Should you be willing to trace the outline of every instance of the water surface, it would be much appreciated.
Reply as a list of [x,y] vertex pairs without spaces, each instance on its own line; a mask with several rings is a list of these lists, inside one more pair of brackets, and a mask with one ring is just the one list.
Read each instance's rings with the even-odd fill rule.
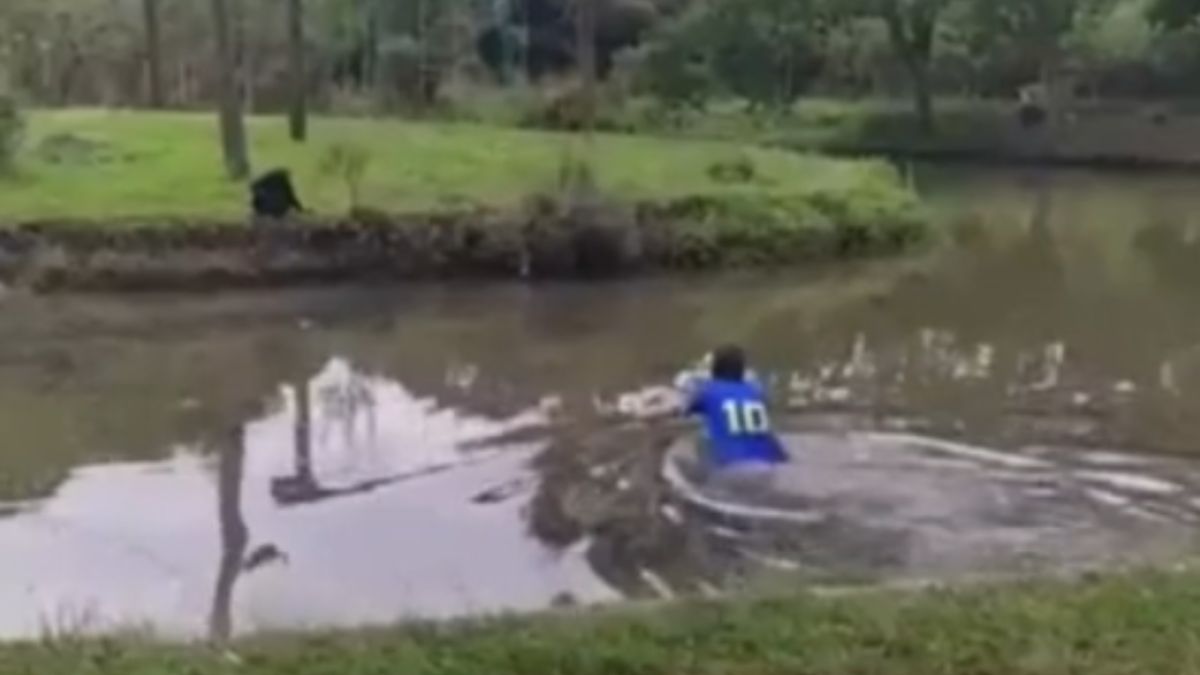
[[[897,540],[883,536],[791,548],[687,514],[660,479],[661,455],[687,429],[638,419],[664,404],[663,390],[681,368],[718,342],[740,341],[750,349],[778,404],[780,424],[798,433],[903,432],[1041,462],[1042,495],[1015,496],[1014,511],[1048,518],[1076,503],[1052,495],[1056,485],[1117,519],[1096,538],[1069,539],[1052,561],[1104,562],[1116,543],[1156,557],[1185,550],[1200,495],[1194,476],[1200,380],[1200,247],[1194,179],[1174,176],[920,170],[915,178],[953,223],[947,245],[907,260],[775,274],[576,285],[419,286],[194,296],[2,298],[0,307],[0,636],[136,627],[189,636],[522,610],[633,597],[717,592],[760,583],[875,581],[1009,570],[969,562],[986,556],[885,556]],[[850,469],[813,451],[811,468],[848,478]],[[927,466],[907,486],[918,496],[940,484]],[[881,460],[872,467],[902,482],[910,473]],[[975,468],[990,482],[1009,470],[985,462]],[[854,483],[857,496],[878,492],[876,478]],[[971,512],[948,503],[947,518]],[[906,512],[892,508],[892,532]]]

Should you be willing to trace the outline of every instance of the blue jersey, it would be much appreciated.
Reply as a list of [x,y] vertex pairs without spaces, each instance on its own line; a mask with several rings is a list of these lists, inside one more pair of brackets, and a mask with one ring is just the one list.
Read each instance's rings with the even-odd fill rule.
[[712,462],[718,467],[751,462],[776,464],[786,462],[787,457],[772,430],[764,393],[755,383],[712,380],[702,385],[691,401],[689,413],[702,416],[706,427]]

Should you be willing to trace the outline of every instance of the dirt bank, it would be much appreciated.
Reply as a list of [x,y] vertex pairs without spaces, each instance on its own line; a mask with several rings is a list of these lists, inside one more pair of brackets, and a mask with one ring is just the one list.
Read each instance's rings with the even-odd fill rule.
[[516,279],[601,278],[639,273],[787,265],[898,252],[922,241],[928,229],[916,211],[874,212],[818,201],[807,204],[741,203],[730,199],[689,198],[628,206],[586,202],[566,207],[553,200],[536,200],[527,208],[508,211],[478,208],[447,213],[400,215],[361,212],[341,219],[314,218],[284,222],[166,222],[112,225],[83,222],[48,222],[24,224],[0,230],[0,281],[35,290],[110,290],[205,289],[348,281],[392,281],[459,278]]
[[784,132],[781,144],[842,155],[886,155],[896,157],[1003,165],[1034,165],[1132,170],[1143,169],[1166,169],[1200,171],[1200,116],[1191,111],[1161,105],[1114,102],[1081,102],[1046,118],[1025,116],[1017,103],[992,101],[948,106],[940,114],[934,131],[922,132],[913,113],[904,109],[864,110],[822,131],[815,129],[802,130],[794,136]]

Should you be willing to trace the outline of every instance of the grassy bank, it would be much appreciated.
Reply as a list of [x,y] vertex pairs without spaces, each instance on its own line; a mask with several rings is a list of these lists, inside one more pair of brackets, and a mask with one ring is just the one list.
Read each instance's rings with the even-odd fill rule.
[[917,675],[952,674],[991,675],[1086,673],[1090,675],[1200,673],[1200,574],[1139,574],[1070,584],[1054,582],[937,592],[884,592],[824,599],[798,597],[643,608],[443,627],[406,627],[309,636],[282,636],[252,639],[232,646],[235,657],[199,647],[171,647],[131,638],[100,642],[68,640],[0,647],[0,672],[33,675],[156,675],[175,672],[196,675],[323,675],[359,673],[421,675],[517,675],[706,674]]
[[[343,182],[320,173],[321,156],[334,144],[352,144],[366,149],[371,159],[361,186],[361,205],[381,210],[411,212],[469,204],[512,205],[532,193],[555,189],[566,156],[588,156],[600,191],[625,200],[667,199],[684,196],[725,194],[803,197],[808,195],[854,193],[904,199],[889,169],[871,162],[847,162],[761,149],[729,142],[667,140],[620,135],[599,135],[589,149],[569,135],[464,124],[446,124],[357,119],[316,119],[313,140],[301,146],[290,142],[280,119],[251,118],[252,159],[259,171],[283,165],[293,170],[302,200],[317,213],[344,213],[348,207],[348,191]],[[245,188],[223,177],[212,115],[87,111],[33,113],[16,178],[0,182],[0,218],[7,220],[86,218],[119,222],[121,218],[176,216],[230,218],[243,216],[248,208]],[[732,163],[751,166],[754,174],[731,181],[718,167]]]
[[[579,136],[464,124],[413,123],[394,120],[319,119],[309,144],[291,143],[280,119],[252,118],[253,156],[258,168],[291,168],[310,215],[282,225],[248,227],[246,187],[223,178],[211,115],[69,111],[35,114],[15,176],[0,181],[0,235],[0,280],[40,288],[204,288],[318,281],[468,277],[568,277],[608,275],[636,271],[781,265],[898,252],[924,238],[926,221],[917,197],[883,162],[838,160],[721,141],[598,134],[586,146]],[[368,157],[367,172],[355,185],[321,170],[329,149],[359,147]],[[358,193],[357,207],[349,217],[351,193]],[[582,193],[566,186],[589,185]]]

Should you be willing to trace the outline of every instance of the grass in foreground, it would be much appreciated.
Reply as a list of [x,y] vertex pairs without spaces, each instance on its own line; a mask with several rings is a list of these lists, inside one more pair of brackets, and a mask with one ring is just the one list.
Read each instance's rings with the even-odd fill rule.
[[800,598],[679,605],[436,628],[430,627],[254,639],[234,646],[236,661],[200,647],[164,646],[141,642],[53,642],[0,648],[0,673],[47,675],[150,675],[182,673],[193,675],[332,675],[336,674],[473,675],[534,675],[691,674],[736,675],[807,674],[817,675],[1064,674],[1110,675],[1200,673],[1200,573],[1142,573],[1073,584],[1049,582],[932,592],[883,592],[826,599]]
[[[63,218],[111,219],[164,216],[239,217],[248,211],[245,187],[223,178],[214,115],[150,112],[72,110],[33,113],[17,177],[0,182],[0,217],[8,221]],[[532,193],[552,189],[566,157],[580,154],[579,139],[567,135],[462,124],[417,123],[387,120],[315,119],[313,138],[304,146],[289,142],[281,118],[252,118],[249,122],[254,167],[260,171],[281,166],[292,169],[303,201],[316,212],[341,213],[348,208],[348,190],[342,181],[322,176],[318,168],[322,154],[334,143],[353,143],[367,148],[373,157],[362,187],[361,205],[384,210],[411,211],[473,203],[509,205]],[[831,160],[725,142],[659,139],[620,135],[598,135],[589,152],[600,188],[617,198],[648,199],[731,193],[788,198],[810,194],[852,191],[906,197],[891,169],[879,163]],[[716,163],[747,160],[756,168],[755,181],[729,185],[709,174]],[[48,152],[45,148],[63,146],[68,152]]]

